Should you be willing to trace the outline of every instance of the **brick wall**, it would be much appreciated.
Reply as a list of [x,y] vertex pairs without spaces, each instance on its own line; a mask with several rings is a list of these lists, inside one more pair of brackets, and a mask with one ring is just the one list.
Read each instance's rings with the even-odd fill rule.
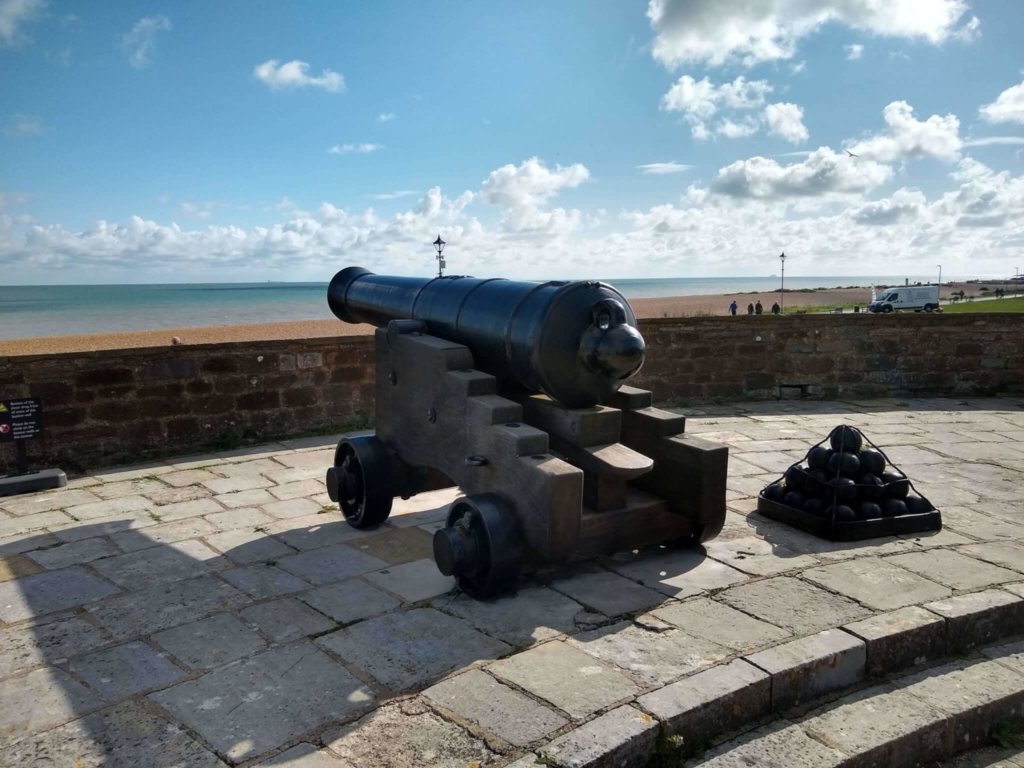
[[958,395],[1016,393],[1024,392],[1024,314],[960,315],[901,314],[897,315],[808,315],[648,320],[640,325],[649,349],[646,364],[636,379],[637,385],[654,390],[657,399],[701,400],[778,397],[780,384],[805,384],[821,397],[876,397],[894,395]]
[[[0,399],[35,396],[43,399],[46,432],[28,445],[35,461],[73,469],[201,451],[220,446],[370,423],[373,410],[372,337],[345,337],[203,345],[0,358]],[[660,401],[777,397],[779,384],[804,384],[823,397],[865,397],[898,394],[966,395],[1024,392],[1024,315],[774,316],[645,320],[640,325],[648,345],[647,363],[632,383],[653,390]],[[7,471],[13,463],[13,448],[0,445],[0,471]]]
[[[29,442],[30,457],[42,457],[69,470],[163,455],[181,454],[250,441],[369,423],[373,412],[373,364],[372,337],[344,337],[300,340],[198,345],[0,358],[0,399],[33,396],[42,398],[44,413],[44,436]],[[0,445],[0,472],[13,463],[13,448]]]

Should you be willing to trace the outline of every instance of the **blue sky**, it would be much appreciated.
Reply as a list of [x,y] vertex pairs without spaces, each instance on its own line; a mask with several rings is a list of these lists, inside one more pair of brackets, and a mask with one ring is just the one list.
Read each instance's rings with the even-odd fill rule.
[[0,0],[0,266],[8,283],[139,282],[278,279],[321,280],[348,263],[413,274],[432,270],[430,243],[439,231],[449,243],[449,263],[460,272],[531,277],[760,275],[775,272],[780,249],[793,275],[922,274],[943,262],[946,275],[1011,275],[1024,267],[1024,57],[1019,39],[1024,6],[1012,0],[822,0],[579,2],[505,4],[460,2],[174,2],[70,3],[57,0]]

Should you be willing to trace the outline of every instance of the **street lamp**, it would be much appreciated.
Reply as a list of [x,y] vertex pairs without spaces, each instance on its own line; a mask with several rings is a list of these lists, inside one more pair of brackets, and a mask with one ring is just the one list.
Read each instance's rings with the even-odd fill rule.
[[941,298],[942,276],[942,265],[935,265],[938,267],[939,271],[938,286],[939,288],[937,301],[941,304]]
[[436,252],[436,257],[438,261],[438,276],[439,278],[443,276],[443,269],[445,266],[445,261],[442,256],[444,248],[446,244],[438,233],[437,239],[433,242]]
[[784,270],[786,257],[783,251],[779,256],[781,264],[781,275],[780,298],[780,315],[784,310]]

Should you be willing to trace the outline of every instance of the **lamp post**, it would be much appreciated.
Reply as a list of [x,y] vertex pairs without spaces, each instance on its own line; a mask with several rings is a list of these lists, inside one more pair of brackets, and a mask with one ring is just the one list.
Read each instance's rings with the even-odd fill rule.
[[938,285],[939,288],[937,301],[941,304],[941,299],[942,277],[942,265],[937,265],[939,270]]
[[780,314],[784,312],[784,275],[785,261],[786,257],[783,251],[779,256],[781,264],[781,275],[780,298]]
[[439,278],[443,276],[443,269],[445,266],[445,262],[443,258],[443,251],[446,244],[438,233],[437,239],[433,242],[436,252],[436,256],[438,263],[438,276]]

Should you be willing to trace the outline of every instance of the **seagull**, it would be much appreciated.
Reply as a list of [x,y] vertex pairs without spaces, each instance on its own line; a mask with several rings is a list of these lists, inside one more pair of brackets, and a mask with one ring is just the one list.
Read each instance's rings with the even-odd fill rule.
[[860,156],[859,155],[852,153],[850,150],[846,149],[844,150],[850,158],[857,158]]

